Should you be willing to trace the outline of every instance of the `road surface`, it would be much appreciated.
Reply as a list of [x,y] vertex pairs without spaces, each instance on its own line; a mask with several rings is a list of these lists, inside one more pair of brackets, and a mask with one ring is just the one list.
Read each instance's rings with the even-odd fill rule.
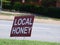
[[[33,40],[46,41],[59,42],[60,42],[60,25],[56,24],[50,24],[40,23],[36,23],[34,22],[33,26],[32,33],[31,37],[25,37],[26,40]],[[10,34],[13,21],[0,20],[0,38],[15,39],[23,39],[23,37],[10,37]]]

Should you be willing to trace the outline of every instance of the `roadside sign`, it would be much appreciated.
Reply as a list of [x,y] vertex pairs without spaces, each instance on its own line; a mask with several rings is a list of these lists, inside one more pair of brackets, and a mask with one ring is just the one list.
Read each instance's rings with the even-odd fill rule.
[[14,18],[13,25],[11,31],[10,37],[30,37],[31,35],[32,27],[34,19],[34,16],[30,15],[32,16],[17,16]]

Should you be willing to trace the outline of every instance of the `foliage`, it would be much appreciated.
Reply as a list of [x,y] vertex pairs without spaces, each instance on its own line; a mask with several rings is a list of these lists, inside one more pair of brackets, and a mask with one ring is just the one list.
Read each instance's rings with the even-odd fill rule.
[[21,11],[24,12],[28,12],[37,14],[41,15],[40,14],[44,16],[55,17],[56,18],[60,18],[60,14],[59,16],[60,12],[60,8],[52,7],[47,7],[35,5],[29,4],[23,4],[19,2],[15,2],[14,5],[10,5],[12,4],[9,2],[3,2],[3,9],[13,10],[21,12]]
[[3,1],[2,4],[3,2],[2,8],[5,9],[9,9],[10,11],[11,7],[10,2],[8,1]]

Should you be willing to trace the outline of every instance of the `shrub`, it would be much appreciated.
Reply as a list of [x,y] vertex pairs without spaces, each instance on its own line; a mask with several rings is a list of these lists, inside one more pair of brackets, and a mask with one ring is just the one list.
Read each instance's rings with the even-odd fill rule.
[[2,4],[3,9],[7,9],[11,10],[11,7],[10,2],[5,1],[4,3],[3,1],[3,6]]

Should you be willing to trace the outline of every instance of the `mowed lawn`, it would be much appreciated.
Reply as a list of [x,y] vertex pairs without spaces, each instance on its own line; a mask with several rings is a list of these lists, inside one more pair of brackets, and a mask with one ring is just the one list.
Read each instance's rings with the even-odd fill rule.
[[0,45],[60,45],[60,43],[52,42],[43,42],[37,41],[25,40],[19,40],[7,39],[0,39]]

